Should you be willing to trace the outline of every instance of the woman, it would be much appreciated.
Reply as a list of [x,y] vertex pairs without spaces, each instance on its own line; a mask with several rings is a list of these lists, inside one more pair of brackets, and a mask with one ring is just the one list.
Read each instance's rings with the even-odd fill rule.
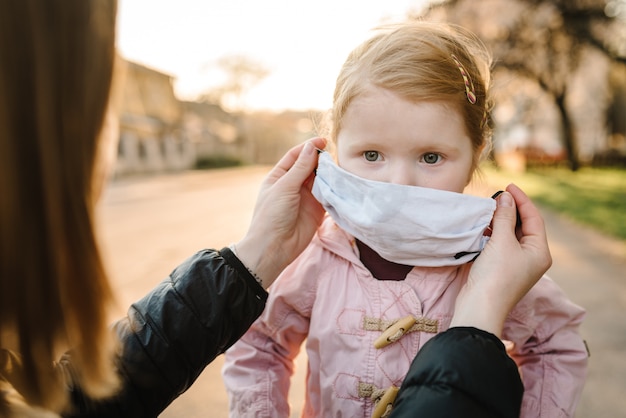
[[[131,317],[116,326],[120,338],[112,336],[105,320],[114,297],[100,255],[93,226],[94,209],[112,161],[110,156],[116,145],[115,140],[100,133],[107,109],[115,55],[116,2],[107,0],[69,0],[60,2],[9,0],[0,5],[0,189],[3,196],[0,211],[0,345],[2,349],[2,390],[12,405],[29,404],[60,412],[68,402],[64,378],[72,376],[74,393],[97,399],[109,395],[129,383],[117,374],[129,370],[137,359],[133,352],[138,333],[135,327],[133,337],[124,333],[136,324]],[[205,305],[218,325],[201,341],[199,336],[190,342],[202,342],[202,359],[194,363],[195,370],[175,384],[172,395],[159,399],[150,411],[161,409],[190,384],[204,366],[242,333],[263,308],[265,290],[284,266],[305,246],[324,212],[309,194],[307,185],[317,161],[314,147],[324,147],[324,140],[315,139],[306,147],[297,147],[279,163],[264,182],[249,233],[235,246],[239,257],[261,280],[261,287],[231,251],[204,251],[183,266],[203,264],[206,272],[185,275],[194,291],[206,281],[216,281],[215,305]],[[74,351],[61,362],[65,374],[53,368],[54,361],[70,346]],[[116,348],[130,355],[128,361],[120,360]],[[11,408],[5,405],[5,414],[23,414]],[[184,321],[182,311],[176,313],[178,321]],[[239,306],[241,313],[235,312],[233,306]]]

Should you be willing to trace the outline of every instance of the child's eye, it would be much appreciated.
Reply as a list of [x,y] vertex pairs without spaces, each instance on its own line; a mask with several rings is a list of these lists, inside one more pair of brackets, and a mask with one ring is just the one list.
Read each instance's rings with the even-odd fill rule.
[[363,154],[363,155],[367,161],[377,161],[379,158],[379,153],[376,151],[365,151]]
[[424,154],[423,159],[424,162],[428,164],[434,164],[440,161],[441,157],[439,154],[433,153],[426,153],[428,154]]

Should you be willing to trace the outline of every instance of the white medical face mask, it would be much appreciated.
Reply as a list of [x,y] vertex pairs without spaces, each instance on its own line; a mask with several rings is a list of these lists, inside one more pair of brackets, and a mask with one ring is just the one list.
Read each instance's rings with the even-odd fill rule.
[[367,180],[352,174],[337,166],[328,153],[323,151],[320,156],[312,192],[337,224],[350,234],[371,248],[385,259],[400,264],[416,266],[446,266],[463,264],[473,260],[482,250],[489,238],[482,235],[490,223],[496,207],[496,200],[446,191]]

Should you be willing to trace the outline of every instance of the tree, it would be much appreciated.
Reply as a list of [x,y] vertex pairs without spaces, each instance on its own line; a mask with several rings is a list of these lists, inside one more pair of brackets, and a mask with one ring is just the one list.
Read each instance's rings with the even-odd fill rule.
[[552,97],[561,117],[564,145],[572,170],[577,170],[580,164],[576,146],[577,142],[566,100],[572,74],[578,69],[584,48],[594,48],[613,61],[626,62],[625,38],[626,0],[485,0],[478,2],[470,0],[445,0],[429,6],[423,15],[430,18],[443,19],[466,27],[474,31],[492,49],[495,59],[495,69],[504,68],[536,82],[547,93]]
[[253,87],[269,75],[269,70],[265,68],[262,64],[248,57],[241,55],[229,55],[221,58],[209,66],[217,67],[226,77],[225,81],[219,85],[205,92],[200,96],[199,101],[216,103],[226,108],[235,109],[241,109],[243,96]]

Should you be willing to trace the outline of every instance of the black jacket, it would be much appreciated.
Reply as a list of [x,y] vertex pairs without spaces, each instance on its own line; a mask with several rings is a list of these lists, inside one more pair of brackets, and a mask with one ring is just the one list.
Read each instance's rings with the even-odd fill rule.
[[[121,352],[118,359],[118,367],[122,382],[121,392],[110,400],[94,402],[86,398],[77,386],[71,388],[71,399],[75,411],[65,417],[155,417],[190,386],[208,364],[240,338],[263,310],[267,299],[267,293],[229,249],[225,248],[220,251],[206,250],[197,253],[173,271],[170,276],[142,299],[130,307],[127,317],[115,324],[115,331],[121,343]],[[60,365],[70,377],[76,375],[72,366],[70,353],[61,360]]]
[[[117,362],[122,384],[121,392],[109,400],[96,402],[88,400],[77,386],[69,387],[74,410],[64,417],[155,417],[194,382],[205,366],[239,339],[264,309],[267,294],[229,249],[225,248],[219,252],[212,250],[201,251],[183,263],[165,280],[145,297],[130,307],[127,317],[114,326],[122,348]],[[491,334],[472,328],[451,328],[428,342],[418,353],[400,390],[392,412],[391,418],[422,417],[436,418],[441,417],[519,417],[523,388],[515,363],[508,357],[500,340]],[[76,373],[72,366],[71,353],[63,357],[59,365],[72,381]]]
[[494,417],[519,418],[523,391],[523,386],[516,364],[507,354],[501,341],[492,334],[472,327],[459,327],[450,329],[430,340],[417,354],[401,387],[393,407],[391,418],[423,417],[434,418],[452,418],[456,417],[471,418],[489,418]]

